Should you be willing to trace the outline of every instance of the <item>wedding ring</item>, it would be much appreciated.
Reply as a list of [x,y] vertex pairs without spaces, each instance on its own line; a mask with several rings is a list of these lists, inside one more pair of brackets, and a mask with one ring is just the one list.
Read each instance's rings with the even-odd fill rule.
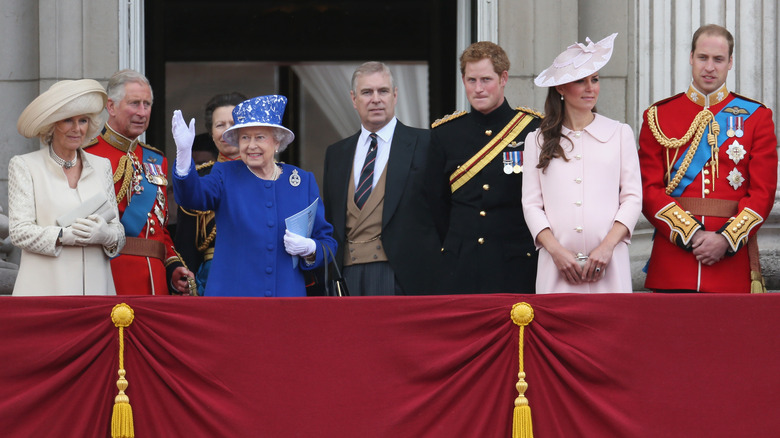
[[601,270],[600,266],[599,268],[598,266],[595,270],[596,273],[599,273]]

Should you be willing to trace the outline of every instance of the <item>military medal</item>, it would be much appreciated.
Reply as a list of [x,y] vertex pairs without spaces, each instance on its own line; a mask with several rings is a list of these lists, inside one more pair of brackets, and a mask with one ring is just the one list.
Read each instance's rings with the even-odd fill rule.
[[510,152],[503,152],[503,169],[504,173],[508,175],[512,173],[513,169],[513,164],[511,159]]
[[301,179],[299,174],[298,173],[297,169],[293,169],[292,173],[289,178],[289,182],[291,186],[296,187],[300,185],[301,183]]
[[520,151],[512,151],[513,156],[514,160],[513,173],[517,174],[521,173],[523,169],[522,164],[522,152]]
[[147,180],[151,183],[158,186],[163,186],[167,185],[167,180],[165,176],[161,165],[148,162],[144,162],[143,166]]
[[726,133],[729,138],[731,138],[735,136],[734,125],[735,127],[735,117],[733,116],[729,116],[728,119],[728,129]]
[[[138,194],[142,193],[144,188],[141,184],[143,178],[141,175],[142,167],[140,162],[136,156],[132,153],[128,153],[128,157],[130,160],[132,165],[133,173],[131,180],[131,186],[133,194]],[[127,197],[128,203],[130,202],[130,197]]]
[[513,173],[518,174],[522,172],[522,152],[516,150],[514,151],[509,151],[503,152],[504,173],[508,175]]
[[741,138],[742,137],[744,133],[743,128],[744,124],[744,120],[742,116],[738,116],[736,119],[736,125],[735,136],[739,138]]
[[743,159],[746,154],[746,151],[742,145],[736,140],[727,148],[727,154],[732,161],[737,164]]
[[734,190],[737,190],[742,184],[745,180],[743,176],[740,171],[735,168],[730,171],[727,179]]

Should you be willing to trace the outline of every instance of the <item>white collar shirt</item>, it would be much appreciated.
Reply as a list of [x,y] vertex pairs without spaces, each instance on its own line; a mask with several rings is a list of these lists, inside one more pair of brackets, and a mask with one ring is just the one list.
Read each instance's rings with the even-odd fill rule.
[[[377,136],[377,155],[374,168],[372,187],[375,186],[382,174],[388,162],[394,131],[398,120],[394,117],[386,125],[376,132]],[[367,130],[365,127],[361,126],[361,132],[357,144],[354,157],[353,168],[353,182],[356,189],[358,185],[360,176],[370,144],[370,135],[372,131]]]

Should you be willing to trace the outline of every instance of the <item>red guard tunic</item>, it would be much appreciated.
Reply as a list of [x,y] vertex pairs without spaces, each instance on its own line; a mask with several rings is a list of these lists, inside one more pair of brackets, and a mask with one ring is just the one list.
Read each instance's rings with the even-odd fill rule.
[[111,260],[111,266],[117,295],[166,295],[172,292],[178,293],[170,285],[171,273],[179,266],[183,266],[174,249],[172,240],[167,228],[168,218],[166,184],[167,161],[161,152],[136,140],[130,140],[117,133],[106,125],[102,133],[90,144],[85,147],[90,153],[107,158],[111,161],[114,177],[119,213],[124,222],[129,199],[131,205],[135,196],[141,195],[138,189],[141,178],[145,178],[151,185],[147,184],[144,190],[156,190],[151,208],[140,216],[143,223],[137,224],[141,231],[131,236],[142,239],[134,242],[138,244],[134,250],[129,246],[128,253],[123,250],[118,257]]
[[[656,103],[645,112],[639,140],[639,154],[643,184],[643,213],[656,229],[645,286],[650,289],[681,289],[721,293],[750,292],[751,276],[747,245],[771,211],[777,183],[777,142],[771,110],[759,103],[728,92],[725,86],[706,97],[691,86],[687,92]],[[695,118],[707,107],[714,116],[725,109],[727,126],[719,125],[720,133],[727,132],[724,140],[717,141],[717,160],[708,160],[702,169],[687,171],[692,180],[679,194],[667,189],[670,179],[674,180],[676,172],[669,165],[686,156],[686,152],[696,135],[677,148],[670,144],[679,139],[683,139],[690,129],[703,123]],[[691,236],[699,229],[722,233],[730,243],[727,254],[721,261],[709,266],[699,263],[691,251]],[[737,213],[730,217],[692,214],[690,202],[708,205],[729,203],[700,200],[729,200]],[[708,145],[706,141],[698,146],[716,150]],[[704,122],[713,131],[713,124]]]

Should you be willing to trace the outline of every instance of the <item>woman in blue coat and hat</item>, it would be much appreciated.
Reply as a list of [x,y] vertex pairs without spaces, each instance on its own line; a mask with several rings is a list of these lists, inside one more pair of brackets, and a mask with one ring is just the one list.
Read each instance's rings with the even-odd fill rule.
[[[327,262],[324,246],[335,253],[337,244],[332,237],[332,226],[324,220],[323,204],[319,197],[319,189],[313,174],[291,165],[277,162],[274,156],[282,151],[294,140],[294,133],[280,124],[287,100],[283,95],[259,96],[242,102],[233,109],[234,125],[223,133],[223,140],[239,147],[240,160],[215,164],[210,174],[200,178],[191,157],[192,144],[195,136],[194,119],[187,125],[178,109],[173,115],[172,129],[177,148],[177,153],[173,183],[175,199],[181,207],[198,210],[214,210],[218,230],[206,296],[244,296],[293,297],[306,295],[303,271],[315,269]],[[306,216],[293,233],[286,223],[303,211]]]

